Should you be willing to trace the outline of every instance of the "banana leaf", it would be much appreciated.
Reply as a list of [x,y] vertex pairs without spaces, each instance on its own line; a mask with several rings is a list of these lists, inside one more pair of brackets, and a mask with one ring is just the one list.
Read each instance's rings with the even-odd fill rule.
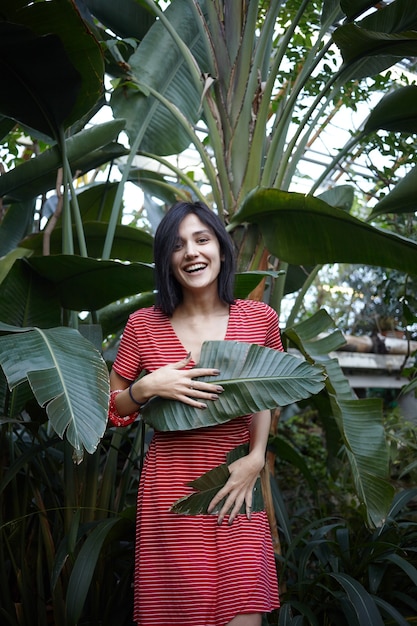
[[[23,328],[30,327],[50,328],[55,326],[59,326],[62,322],[62,311],[56,291],[52,284],[44,280],[26,264],[17,258],[0,285],[0,320],[4,323]],[[14,255],[10,254],[10,262]]]
[[[126,132],[132,144],[145,123],[146,132],[141,144],[141,150],[161,155],[178,154],[190,146],[190,136],[180,125],[167,108],[148,94],[141,93],[136,87],[139,81],[156,90],[177,108],[191,124],[197,122],[201,99],[201,90],[197,88],[191,79],[188,67],[182,55],[161,20],[157,20],[144,37],[135,51],[129,58],[129,76],[133,76],[133,80],[111,94],[111,104],[114,116],[126,119]],[[205,45],[195,20],[195,9],[192,2],[178,0],[170,4],[164,12],[169,22],[190,50],[200,67],[208,71],[209,62]]]
[[318,393],[324,386],[325,376],[321,367],[311,365],[300,358],[259,345],[233,341],[212,341],[203,343],[199,367],[208,368],[217,368],[221,373],[217,376],[202,377],[197,379],[222,385],[224,389],[218,400],[209,403],[203,411],[180,402],[156,397],[151,399],[142,410],[142,416],[144,421],[158,430],[163,431],[187,430],[227,422],[235,417],[290,404]]
[[0,323],[0,332],[9,333],[0,337],[0,362],[11,391],[27,380],[39,405],[45,406],[51,426],[61,438],[65,436],[74,448],[74,460],[81,462],[84,449],[90,453],[94,452],[106,428],[109,393],[108,370],[98,351],[76,330],[64,327],[48,329],[32,328],[20,328]]
[[[48,118],[63,122],[65,128],[77,121],[92,108],[103,92],[104,59],[100,43],[94,36],[84,21],[74,2],[62,2],[58,0],[47,2],[24,2],[20,3],[2,2],[2,12],[3,28],[11,35],[16,26],[31,31],[32,35],[23,48],[15,50],[15,57],[10,58],[11,79],[1,91],[1,99],[3,103],[9,103],[13,113],[10,116],[38,130],[42,130],[48,134]],[[59,42],[59,58],[56,58],[56,48],[50,46],[53,39]],[[71,67],[76,76],[72,80],[68,81],[68,72]],[[39,44],[45,52],[42,56],[37,54]],[[64,99],[74,102],[69,108]],[[2,66],[2,80],[7,79]],[[65,75],[62,61],[65,57]],[[4,54],[1,61],[5,63]]]
[[389,454],[382,421],[382,402],[378,399],[370,398],[358,399],[354,394],[336,358],[331,358],[327,352],[335,350],[344,342],[340,331],[334,331],[320,340],[314,340],[314,334],[326,333],[335,325],[325,310],[321,310],[309,319],[285,331],[285,338],[289,339],[305,357],[319,361],[325,369],[327,376],[325,384],[331,407],[331,414],[325,421],[336,423],[351,469],[357,495],[365,510],[368,526],[377,528],[386,519],[395,490],[389,481]]
[[150,264],[142,263],[125,264],[118,261],[78,257],[74,255],[58,255],[54,256],[34,257],[24,261],[37,273],[52,284],[55,288],[63,308],[80,311],[85,310],[97,310],[117,300],[137,293],[151,291],[154,286],[154,277],[153,268]]
[[377,228],[339,209],[333,207],[316,197],[294,192],[287,192],[276,189],[260,188],[249,194],[231,222],[232,226],[246,222],[254,223],[259,226],[267,248],[275,256],[289,263],[300,265],[312,265],[342,262],[386,267],[413,274],[417,272],[417,247],[416,242],[383,229]]
[[[188,484],[191,487],[197,492],[181,498],[175,502],[171,508],[171,511],[178,514],[188,515],[207,514],[207,508],[213,498],[224,485],[227,481],[230,475],[228,467],[235,460],[248,454],[249,448],[247,444],[243,444],[228,452],[226,463],[212,469]],[[258,478],[253,489],[252,512],[262,511],[264,507],[260,478]],[[217,514],[221,509],[225,500],[223,498],[213,510],[210,514]],[[245,503],[240,509],[240,513],[246,513]]]
[[394,132],[413,133],[417,132],[417,85],[409,85],[389,93],[382,98],[370,113],[364,125],[364,131],[366,134],[383,129],[389,131]]
[[412,215],[416,209],[417,173],[417,167],[414,166],[395,186],[392,191],[385,196],[373,207],[370,219],[383,215],[393,213],[391,214],[409,213]]
[[[55,145],[38,156],[23,163],[1,176],[0,181],[0,195],[9,197],[21,201],[28,200],[39,194],[47,191],[55,187],[57,170],[62,164],[62,156],[59,148]],[[118,119],[93,126],[74,135],[66,140],[68,159],[73,170],[87,171],[108,161],[112,157],[119,156],[125,152],[125,148],[117,143],[109,155],[106,149],[99,160],[94,155],[113,141],[125,127],[125,121]],[[80,164],[84,159],[84,165]]]
[[[147,263],[151,263],[153,256],[152,251],[153,237],[145,231],[131,226],[123,225],[116,225],[115,236],[112,248],[112,259],[118,259],[124,261],[139,261]],[[101,256],[109,223],[96,221],[87,221],[83,225],[88,253],[89,257],[99,259]],[[35,255],[42,256],[42,249],[44,233],[40,232],[27,238],[20,242],[20,246],[34,251]],[[62,250],[62,228],[55,228],[51,235],[50,242],[50,255],[59,255]],[[76,228],[74,225],[72,229],[74,238],[74,255],[80,254],[78,243],[76,240]]]

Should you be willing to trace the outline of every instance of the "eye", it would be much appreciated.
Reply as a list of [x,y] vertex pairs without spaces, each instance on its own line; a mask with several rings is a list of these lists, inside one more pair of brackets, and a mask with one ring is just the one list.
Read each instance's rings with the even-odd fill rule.
[[202,236],[197,239],[197,243],[202,244],[203,244],[209,241],[209,238],[205,236]]
[[174,245],[173,251],[180,251],[183,246],[183,242],[180,240],[178,240]]

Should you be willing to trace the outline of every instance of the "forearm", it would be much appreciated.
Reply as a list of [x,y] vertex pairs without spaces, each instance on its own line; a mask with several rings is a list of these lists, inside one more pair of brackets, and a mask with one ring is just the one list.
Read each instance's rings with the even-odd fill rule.
[[114,426],[127,426],[136,420],[143,404],[152,396],[147,390],[147,385],[140,382],[148,376],[145,376],[132,384],[112,370],[110,374],[110,387],[111,391],[109,400],[108,417],[110,424]]
[[132,384],[113,369],[110,374],[110,385],[112,392],[118,391],[114,398],[114,404],[119,416],[123,417],[139,410],[142,405],[156,395],[167,399],[180,401],[200,409],[207,408],[206,402],[218,399],[218,394],[222,392],[223,388],[217,384],[194,379],[209,376],[218,376],[219,370],[211,368],[188,368],[191,356],[187,355],[183,360],[159,368],[144,375]]
[[250,454],[257,458],[263,467],[265,460],[265,454],[270,430],[271,420],[271,412],[268,410],[264,410],[256,413],[253,415],[250,428]]
[[126,416],[138,411],[141,405],[145,404],[149,399],[150,397],[144,377],[140,379],[130,386],[128,382],[113,371],[112,370],[110,377],[110,383],[112,391],[119,390],[115,398],[115,405],[120,416]]

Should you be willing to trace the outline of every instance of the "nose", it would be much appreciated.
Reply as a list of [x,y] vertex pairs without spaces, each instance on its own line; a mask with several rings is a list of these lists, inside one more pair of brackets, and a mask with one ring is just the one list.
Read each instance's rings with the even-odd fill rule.
[[190,241],[186,243],[185,256],[188,258],[192,258],[198,256],[198,252],[193,241]]

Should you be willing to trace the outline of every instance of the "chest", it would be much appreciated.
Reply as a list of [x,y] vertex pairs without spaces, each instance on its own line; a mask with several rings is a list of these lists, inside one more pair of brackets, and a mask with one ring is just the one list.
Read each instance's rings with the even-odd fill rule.
[[172,326],[178,339],[187,352],[191,352],[192,359],[196,363],[198,363],[200,356],[202,344],[206,341],[221,341],[225,339],[227,333],[229,316],[226,315],[213,318],[205,318],[197,320],[172,320]]

